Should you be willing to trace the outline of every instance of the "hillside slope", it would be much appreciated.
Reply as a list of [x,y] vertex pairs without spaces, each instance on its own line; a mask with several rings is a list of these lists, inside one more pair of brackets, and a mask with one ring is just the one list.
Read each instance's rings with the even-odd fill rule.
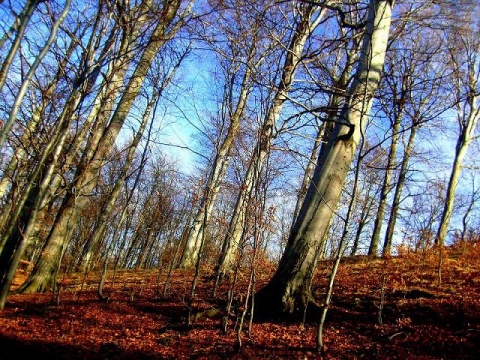
[[[274,321],[252,323],[250,338],[247,333],[248,319],[241,334],[243,347],[238,350],[235,313],[230,314],[227,333],[220,330],[228,283],[223,284],[216,301],[211,298],[212,281],[208,270],[203,271],[194,306],[196,316],[192,327],[185,328],[186,300],[190,291],[192,274],[184,271],[175,272],[165,299],[160,296],[163,292],[165,274],[160,274],[156,271],[119,271],[114,283],[110,273],[104,291],[109,297],[109,302],[99,302],[96,293],[98,274],[92,273],[85,279],[79,274],[64,277],[61,281],[61,291],[58,297],[48,294],[10,296],[5,310],[0,313],[0,359],[12,359],[21,356],[57,359],[316,359],[315,342],[317,319],[308,317],[304,326],[296,322]],[[471,251],[461,253],[457,250],[446,253],[442,268],[442,284],[437,286],[437,259],[435,254],[407,254],[396,258],[371,260],[363,257],[345,259],[340,267],[325,330],[326,359],[480,359],[480,263],[477,250],[474,246]],[[311,289],[316,299],[321,303],[331,262],[325,261],[321,263]],[[257,289],[267,280],[273,270],[269,268],[258,269]],[[235,291],[239,296],[245,288],[247,275],[242,275]],[[22,272],[15,282],[20,283]]]

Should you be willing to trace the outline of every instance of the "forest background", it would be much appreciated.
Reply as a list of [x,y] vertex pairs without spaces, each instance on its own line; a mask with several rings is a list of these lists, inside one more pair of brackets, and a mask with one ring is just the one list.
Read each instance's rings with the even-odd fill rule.
[[[252,280],[247,288],[247,299],[254,293],[255,266],[267,262],[277,269],[271,279],[257,295],[259,310],[271,304],[274,313],[301,313],[311,301],[310,285],[319,261],[333,259],[332,286],[340,257],[360,255],[375,258],[436,251],[438,280],[441,284],[444,247],[478,242],[480,185],[478,177],[479,59],[480,46],[477,1],[263,1],[247,0],[225,1],[28,0],[1,2],[0,135],[0,309],[5,307],[18,266],[24,266],[29,274],[14,292],[27,294],[58,290],[59,274],[102,272],[97,297],[106,300],[102,287],[106,271],[125,269],[163,269],[167,277],[178,269],[195,269],[187,307],[191,311],[202,266],[212,269],[213,298],[224,281],[235,281],[239,269],[248,269]],[[331,285],[323,307],[328,309]]]

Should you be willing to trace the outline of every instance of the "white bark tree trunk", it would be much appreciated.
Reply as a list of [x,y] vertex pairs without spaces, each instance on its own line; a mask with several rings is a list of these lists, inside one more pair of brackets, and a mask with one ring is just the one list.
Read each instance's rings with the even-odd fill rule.
[[320,241],[324,238],[338,203],[346,176],[358,145],[361,140],[375,92],[381,79],[389,34],[393,1],[372,0],[370,3],[366,29],[359,61],[354,79],[349,90],[349,98],[336,122],[331,138],[319,159],[303,205],[289,238],[286,248],[276,272],[268,284],[260,290],[256,297],[259,307],[268,312],[284,312],[291,313],[303,310],[309,299],[308,285],[315,269],[317,257],[316,250]]

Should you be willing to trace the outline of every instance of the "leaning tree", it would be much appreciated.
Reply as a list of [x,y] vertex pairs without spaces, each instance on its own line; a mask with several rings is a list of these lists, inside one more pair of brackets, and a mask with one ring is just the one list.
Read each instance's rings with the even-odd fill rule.
[[370,0],[361,52],[353,80],[348,90],[348,97],[337,119],[329,141],[322,151],[316,165],[315,171],[300,212],[291,230],[287,245],[276,272],[268,284],[256,294],[256,308],[267,312],[292,313],[305,308],[309,298],[309,285],[317,262],[316,249],[326,233],[343,189],[343,185],[358,145],[362,138],[373,99],[382,75],[389,34],[393,2],[389,0]]

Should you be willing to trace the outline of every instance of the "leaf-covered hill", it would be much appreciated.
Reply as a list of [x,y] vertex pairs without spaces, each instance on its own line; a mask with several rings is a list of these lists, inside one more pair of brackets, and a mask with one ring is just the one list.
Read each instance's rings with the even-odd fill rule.
[[[191,327],[185,327],[185,317],[193,274],[185,271],[175,271],[163,298],[166,272],[131,270],[108,274],[103,293],[108,296],[108,301],[99,301],[97,295],[98,274],[92,273],[85,278],[82,274],[68,275],[60,279],[60,294],[11,295],[4,311],[0,313],[0,359],[13,359],[22,356],[57,359],[316,359],[315,340],[318,319],[308,315],[304,325],[298,322],[274,321],[253,322],[250,327],[247,313],[241,334],[237,333],[242,306],[234,307],[229,316],[226,334],[222,329],[228,280],[222,284],[216,300],[212,299],[212,279],[210,270],[204,269],[193,306],[193,321]],[[479,252],[475,244],[466,250],[456,249],[445,252],[442,265],[441,284],[438,284],[438,258],[436,253],[408,254],[388,259],[349,258],[342,261],[337,277],[332,304],[328,314],[324,336],[326,347],[324,359],[480,359],[480,283]],[[331,262],[322,261],[312,287],[312,292],[317,302],[322,302]],[[272,267],[257,268],[257,290],[272,274]],[[239,282],[234,290],[239,299],[246,286],[247,276],[240,273]],[[16,280],[17,285],[24,274],[20,272]],[[238,335],[242,340],[242,348],[238,347]]]

